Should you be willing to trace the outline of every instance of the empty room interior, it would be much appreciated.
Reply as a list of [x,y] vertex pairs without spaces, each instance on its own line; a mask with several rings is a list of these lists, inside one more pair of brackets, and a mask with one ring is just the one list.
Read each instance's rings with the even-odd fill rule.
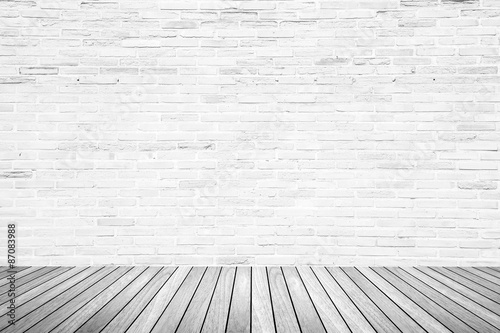
[[0,13],[0,333],[160,333],[500,333],[500,0],[1,0]]

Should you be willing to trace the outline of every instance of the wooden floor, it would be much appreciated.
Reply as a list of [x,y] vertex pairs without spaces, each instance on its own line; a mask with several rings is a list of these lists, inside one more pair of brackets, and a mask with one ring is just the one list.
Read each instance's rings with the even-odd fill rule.
[[244,267],[19,267],[16,276],[16,328],[7,326],[7,267],[0,267],[1,332],[111,332],[287,332],[364,332],[500,332],[500,268],[456,268],[426,267],[404,268]]

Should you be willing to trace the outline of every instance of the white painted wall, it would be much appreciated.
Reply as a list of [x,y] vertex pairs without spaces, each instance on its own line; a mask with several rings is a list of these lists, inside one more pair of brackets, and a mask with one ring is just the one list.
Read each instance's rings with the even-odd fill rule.
[[20,265],[196,264],[461,265],[500,265],[500,227],[499,198],[500,87],[499,66],[500,1],[403,0],[267,1],[42,1],[0,2],[0,218],[5,232],[7,223],[17,222]]

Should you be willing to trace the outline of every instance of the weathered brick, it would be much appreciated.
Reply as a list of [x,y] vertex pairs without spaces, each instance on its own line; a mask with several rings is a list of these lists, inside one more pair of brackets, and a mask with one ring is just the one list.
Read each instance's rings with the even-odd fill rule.
[[462,264],[494,262],[498,237],[499,127],[498,29],[500,13],[499,0],[210,1],[82,2],[44,0],[27,4],[9,4],[9,10],[0,14],[0,82],[3,96],[0,105],[0,217],[23,225],[20,258],[24,264],[220,265],[351,264]]
[[19,74],[24,75],[57,75],[59,72],[59,68],[55,67],[21,67],[19,70]]

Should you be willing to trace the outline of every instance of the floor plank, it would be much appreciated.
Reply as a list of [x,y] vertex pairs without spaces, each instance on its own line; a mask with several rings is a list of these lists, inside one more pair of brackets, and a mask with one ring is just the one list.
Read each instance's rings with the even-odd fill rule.
[[478,283],[459,274],[447,269],[435,267],[432,267],[431,269],[451,279],[477,293],[497,303],[500,303],[500,294],[498,294],[494,291],[489,289]]
[[104,333],[125,332],[141,314],[155,296],[170,279],[173,273],[176,271],[176,267],[163,267],[158,274],[154,276],[152,280],[127,303],[123,308],[105,327],[100,333]]
[[[72,287],[34,309],[29,309],[29,313],[22,313],[18,320],[16,322],[16,329],[22,332],[27,330],[52,313],[57,311],[56,316],[59,314],[63,315],[65,311],[64,305],[68,303],[75,298],[84,294],[88,294],[94,292],[99,292],[100,289],[112,283],[131,268],[119,267],[117,268],[105,268],[95,274],[89,278]],[[102,273],[106,273],[105,274],[101,276]]]
[[156,323],[151,333],[168,332],[175,332],[199,284],[205,273],[206,269],[205,267],[193,267],[192,269],[169,304],[165,304],[166,308]]
[[[391,300],[403,311],[404,311],[406,316],[410,315],[412,320],[419,324],[425,331],[430,332],[451,333],[451,331],[432,316],[415,303],[409,298],[371,269],[367,268],[358,268],[357,270],[368,280],[382,292]],[[398,326],[403,332],[405,331],[399,324]]]
[[[61,324],[56,327],[52,324],[45,324],[43,331],[53,330],[52,333],[63,332],[100,332],[126,304],[130,300],[158,273],[160,269],[156,267],[149,268],[139,267],[134,267],[92,299],[88,299],[78,300],[78,298],[72,300],[73,304],[71,308],[74,309],[74,313],[63,313],[66,317]],[[55,322],[62,320],[54,320]]]
[[[27,313],[31,309],[35,309],[43,304],[47,301],[66,291],[68,289],[82,281],[93,274],[101,270],[103,267],[80,267],[82,268],[72,269],[51,280],[28,291],[16,297],[17,310],[16,317],[19,318],[23,312]],[[3,316],[7,312],[6,307],[2,306],[0,309],[0,316]]]
[[312,270],[315,275],[342,316],[351,331],[358,333],[367,332],[374,333],[375,331],[371,325],[366,319],[342,288],[332,277],[328,271],[323,267],[313,267]]
[[225,332],[233,288],[236,269],[235,267],[223,267],[219,279],[212,299],[203,324],[202,333],[221,332]]
[[271,299],[277,333],[285,332],[290,333],[300,332],[300,329],[291,300],[288,292],[282,272],[279,267],[268,267],[268,277],[271,294]]
[[11,269],[7,269],[0,273],[0,281],[4,281],[2,280],[7,278],[6,277],[12,274],[14,274],[16,275],[25,270],[31,267],[29,266],[16,266],[15,268]]
[[[435,318],[452,332],[456,332],[471,333],[476,331],[474,330],[458,317],[456,317],[454,312],[449,312],[447,307],[442,307],[438,301],[437,297],[433,297],[432,293],[428,293],[412,281],[398,274],[384,268],[373,268],[371,269],[396,288],[408,298],[414,302],[431,316]],[[446,298],[441,295],[444,299]]]
[[252,333],[266,333],[275,332],[274,322],[272,308],[267,272],[265,267],[254,267],[252,270]]
[[[33,288],[41,284],[70,269],[61,267],[47,270],[41,270],[37,271],[32,274],[27,275],[20,279],[16,281],[16,292],[17,296],[19,296]],[[9,285],[7,285],[0,288],[1,298],[0,304],[3,304],[4,299],[1,297],[7,297],[6,293],[7,293],[10,288]]]
[[[93,279],[93,276],[79,285],[79,289],[73,290],[52,300],[41,307],[34,311],[24,318],[23,325],[20,325],[25,333],[49,332],[61,322],[65,322],[69,314],[74,311],[78,311],[78,314],[90,314],[84,311],[80,312],[82,305],[87,304],[94,305],[96,296],[101,294],[105,291],[118,280],[133,269],[122,267],[117,269],[100,279]],[[63,330],[63,332],[70,332],[70,330]],[[25,330],[26,326],[30,328]],[[84,318],[89,319],[86,315]]]
[[[37,288],[40,286],[45,286],[54,279],[60,276],[71,268],[65,268],[61,267],[51,271],[48,273],[41,276],[36,279],[30,281],[17,288],[17,297],[20,297],[29,292],[33,289]],[[43,288],[45,287],[40,287]]]
[[127,333],[136,333],[149,332],[152,330],[158,319],[166,307],[177,293],[180,287],[192,269],[191,267],[184,266],[182,267],[178,267],[174,273],[162,287],[145,308],[128,328]]
[[350,332],[349,328],[336,307],[323,287],[312,271],[309,267],[297,267],[300,276],[316,309],[327,332],[333,332],[346,333]]
[[467,279],[495,293],[500,295],[500,286],[494,283],[490,282],[490,281],[468,271],[457,267],[447,267],[444,269],[446,269]]
[[238,267],[236,270],[236,274],[231,301],[226,332],[241,333],[249,333],[251,324],[251,271],[250,267]]
[[[34,298],[42,295],[51,289],[57,286],[66,279],[70,278],[75,275],[84,270],[88,269],[87,267],[75,268],[69,268],[61,268],[61,273],[55,275],[48,280],[44,281],[35,280],[28,283],[20,287],[17,291],[16,300],[17,308],[28,302]],[[2,315],[2,310],[5,305],[4,305],[8,300],[8,295],[6,294],[0,297],[0,315]],[[58,273],[57,271],[52,273]]]
[[365,294],[371,301],[375,303],[380,310],[403,332],[412,332],[425,333],[425,331],[415,320],[402,310],[389,298],[376,286],[355,268],[341,268],[351,279]]
[[397,327],[367,296],[340,268],[333,268],[329,267],[328,270],[334,279],[341,285],[343,289],[360,310],[377,332],[401,332]]
[[[498,324],[500,328],[500,317],[498,317],[500,313],[500,304],[496,303],[474,291],[466,287],[443,275],[438,273],[431,269],[426,267],[419,267],[411,270],[420,272],[431,278],[433,280],[426,280],[434,286],[448,290],[456,299],[460,299],[465,304],[469,304],[469,307],[474,305],[482,315],[486,314],[490,317],[490,313],[497,315],[492,317],[496,317],[492,323]],[[477,308],[474,303],[474,302],[478,304]],[[469,300],[473,300],[472,304]]]
[[[30,277],[28,276],[37,272],[37,271],[46,270],[56,269],[56,267],[29,267],[29,268],[20,272],[16,274],[15,275],[18,285],[21,285],[22,283],[23,278],[25,280]],[[2,294],[1,290],[5,288],[9,290],[9,283],[6,277],[0,282],[0,291]]]
[[500,279],[500,272],[497,271],[486,267],[475,267],[475,268],[488,274],[498,279]]
[[[41,332],[62,333],[72,332],[83,333],[97,332],[104,333],[126,332],[218,333],[234,332],[263,333],[376,333],[380,332],[451,333],[499,333],[500,321],[500,271],[498,267],[360,267],[248,267],[181,267],[129,266],[87,267],[38,267],[20,266],[16,275],[16,327],[9,326],[6,320],[0,322],[0,333],[37,333]],[[8,286],[6,279],[0,283],[0,316],[7,314]]]
[[493,276],[484,272],[471,267],[465,268],[462,267],[459,269],[464,270],[481,278],[482,279],[490,282],[497,286],[500,286],[500,279]]
[[214,267],[208,267],[206,272],[196,292],[185,313],[177,330],[177,332],[186,333],[199,333],[203,325],[204,319],[214,292],[221,270],[220,268]]
[[447,292],[441,293],[440,290],[434,288],[426,283],[426,279],[422,280],[411,274],[403,268],[387,268],[393,273],[410,284],[430,298],[434,300],[444,308],[448,310],[462,320],[469,326],[475,330],[482,333],[485,332],[491,333],[495,332],[497,333],[495,327],[479,316],[471,312],[467,306],[464,307],[461,302],[457,302],[453,299],[448,297]]
[[302,333],[317,333],[326,332],[322,322],[299,275],[295,267],[282,267],[282,269],[287,287],[289,291],[300,326]]

